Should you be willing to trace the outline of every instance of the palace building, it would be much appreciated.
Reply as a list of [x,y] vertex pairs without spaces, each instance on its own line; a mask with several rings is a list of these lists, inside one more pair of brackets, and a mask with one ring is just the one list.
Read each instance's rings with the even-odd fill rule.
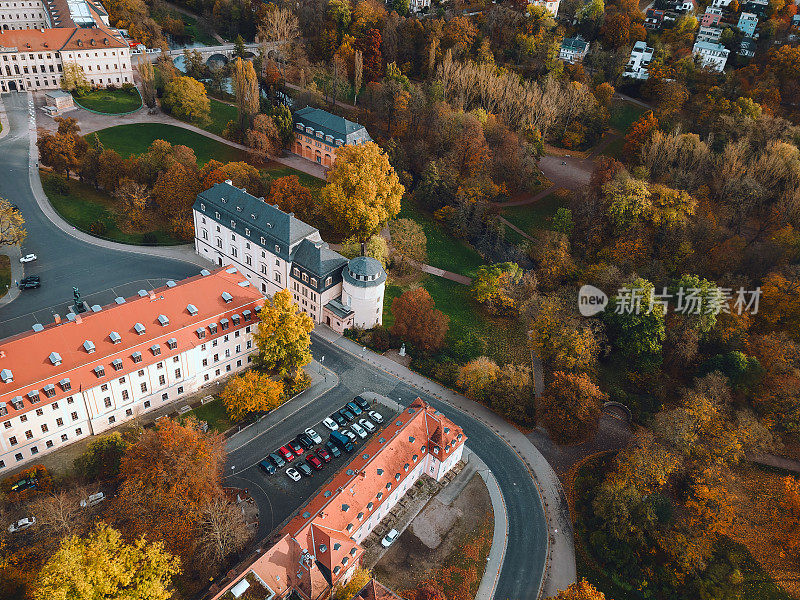
[[113,304],[103,307],[96,305],[83,314],[56,315],[55,323],[34,325],[32,330],[0,341],[0,471],[38,459],[41,455],[88,436],[95,435],[193,393],[201,387],[247,367],[253,347],[252,335],[265,299],[235,267],[229,267],[210,272],[204,269],[200,275],[179,282],[169,281],[165,286],[151,291],[141,290],[135,298],[117,298]]
[[323,110],[309,107],[294,111],[295,140],[292,149],[295,154],[329,168],[335,160],[337,148],[345,145],[360,144],[372,141],[365,127]]

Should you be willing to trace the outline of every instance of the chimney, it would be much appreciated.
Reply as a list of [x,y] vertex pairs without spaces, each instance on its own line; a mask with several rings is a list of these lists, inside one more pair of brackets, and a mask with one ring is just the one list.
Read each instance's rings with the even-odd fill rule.
[[0,359],[7,357],[5,351],[0,350]]
[[61,322],[61,318],[59,314],[54,314],[54,321],[56,324],[60,324]]
[[149,293],[149,297],[151,301],[154,301],[156,298],[154,291],[151,290]]
[[75,318],[75,323],[78,324],[82,323],[82,318],[78,313]]

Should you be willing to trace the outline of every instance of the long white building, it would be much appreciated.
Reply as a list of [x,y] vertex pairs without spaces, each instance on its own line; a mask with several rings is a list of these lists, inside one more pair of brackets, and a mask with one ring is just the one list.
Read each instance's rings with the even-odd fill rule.
[[286,288],[290,290],[297,305],[317,323],[324,323],[339,333],[350,327],[368,329],[381,324],[386,274],[379,262],[369,257],[359,257],[349,260],[333,250],[322,240],[318,230],[226,181],[199,194],[193,206],[196,253],[217,265],[235,265],[257,289],[267,296]]
[[0,341],[0,472],[38,459],[41,455],[85,437],[101,433],[121,423],[175,401],[220,378],[247,367],[253,348],[252,336],[264,298],[235,268],[228,267],[200,275],[150,291],[141,290],[133,299],[117,298],[114,304],[79,315],[69,314],[46,326],[36,324],[32,330]]

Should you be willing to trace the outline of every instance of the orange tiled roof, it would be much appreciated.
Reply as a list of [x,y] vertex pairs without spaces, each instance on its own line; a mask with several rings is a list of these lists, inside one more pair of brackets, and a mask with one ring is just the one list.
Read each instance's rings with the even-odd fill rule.
[[[39,332],[31,331],[0,340],[0,379],[10,370],[13,380],[0,383],[0,402],[4,402],[10,418],[72,394],[83,388],[91,388],[113,377],[112,360],[122,360],[123,372],[147,366],[226,333],[220,326],[214,335],[206,327],[226,317],[230,322],[235,313],[244,321],[244,311],[249,309],[252,322],[256,324],[255,307],[263,304],[263,297],[255,287],[238,285],[247,279],[236,270],[228,267],[219,269],[205,276],[199,275],[129,299],[121,304],[111,304],[98,311],[78,315],[73,323],[66,319],[49,325]],[[43,392],[44,386],[53,386],[56,395],[48,398]],[[42,402],[32,403],[27,393],[37,391]],[[105,377],[99,377],[93,369],[100,365],[105,369]],[[200,339],[196,331],[204,326],[206,338]],[[135,363],[132,357],[135,352],[141,353],[141,361]],[[167,340],[176,340],[176,349],[168,348]],[[157,343],[161,354],[153,354],[152,346]],[[136,332],[137,323],[145,327],[142,334]],[[116,343],[112,339],[112,331],[122,338]],[[223,300],[222,293],[230,294],[230,301]],[[22,402],[21,408],[15,408],[11,402]],[[61,384],[66,379],[70,379],[68,389]]]
[[53,52],[100,49],[128,47],[126,43],[109,30],[103,27],[93,28],[66,28],[11,30],[0,31],[0,47],[9,48],[16,47],[19,52],[49,51]]

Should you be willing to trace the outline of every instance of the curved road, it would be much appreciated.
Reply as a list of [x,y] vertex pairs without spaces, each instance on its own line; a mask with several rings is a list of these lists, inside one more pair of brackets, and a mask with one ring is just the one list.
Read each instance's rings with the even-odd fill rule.
[[36,253],[38,261],[25,265],[25,274],[41,275],[42,287],[35,290],[26,290],[13,302],[0,309],[0,338],[28,329],[35,322],[52,323],[52,314],[57,313],[63,317],[72,301],[72,286],[78,287],[85,300],[92,304],[107,304],[117,296],[131,296],[139,289],[162,285],[166,279],[181,279],[198,273],[199,267],[191,263],[108,249],[78,240],[57,228],[41,211],[32,192],[29,181],[29,155],[30,145],[28,96],[22,92],[2,95],[11,130],[0,142],[0,195],[18,206],[26,222],[28,236],[22,247],[22,254]]

